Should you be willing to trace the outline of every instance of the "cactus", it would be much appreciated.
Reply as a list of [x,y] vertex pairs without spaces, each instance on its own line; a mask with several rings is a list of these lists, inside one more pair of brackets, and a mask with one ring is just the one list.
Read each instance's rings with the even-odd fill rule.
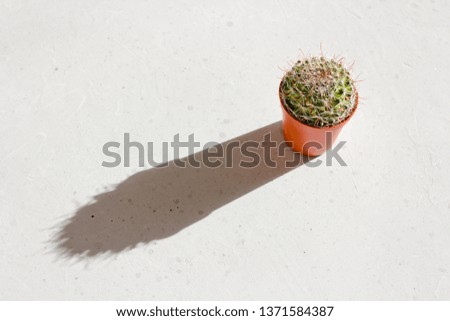
[[350,76],[350,72],[344,65],[342,60],[330,59],[322,57],[318,57],[306,58],[298,61],[294,65],[284,76],[281,82],[280,91],[280,98],[289,112],[296,118],[303,123],[315,127],[326,127],[338,124],[346,119],[352,112],[356,105],[356,99],[357,95],[354,82]]

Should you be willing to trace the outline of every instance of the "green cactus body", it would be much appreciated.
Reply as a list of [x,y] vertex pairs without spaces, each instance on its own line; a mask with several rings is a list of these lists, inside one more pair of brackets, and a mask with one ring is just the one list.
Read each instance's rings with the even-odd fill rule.
[[327,59],[323,57],[311,57],[297,62],[285,75],[282,80],[280,90],[280,96],[285,106],[291,113],[295,117],[303,123],[315,127],[326,127],[338,124],[346,119],[352,112],[355,107],[356,95],[356,89],[350,73],[342,63],[333,59]]

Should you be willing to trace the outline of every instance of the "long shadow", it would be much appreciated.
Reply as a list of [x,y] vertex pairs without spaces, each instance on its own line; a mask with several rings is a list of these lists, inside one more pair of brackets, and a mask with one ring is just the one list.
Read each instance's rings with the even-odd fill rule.
[[[213,168],[207,167],[204,160],[205,150],[189,156],[183,160],[199,160],[201,165],[196,168],[190,164],[183,168],[176,165],[177,160],[171,161],[162,166],[142,171],[127,178],[112,190],[95,196],[92,201],[78,209],[73,217],[64,222],[55,239],[58,251],[65,256],[92,256],[118,253],[155,240],[169,237],[196,222],[207,217],[213,211],[307,162],[307,158],[292,151],[283,141],[280,121],[222,143],[219,147],[226,151],[228,145],[253,141],[259,143],[258,148],[248,148],[260,157],[260,162],[255,162],[251,168],[242,167],[240,161],[247,162],[253,160],[236,150],[230,153],[225,153],[224,162],[220,167]],[[266,151],[262,146],[263,138],[266,134],[270,134],[271,138],[280,148],[271,148],[270,158],[276,166],[269,166],[263,160],[268,158]]]

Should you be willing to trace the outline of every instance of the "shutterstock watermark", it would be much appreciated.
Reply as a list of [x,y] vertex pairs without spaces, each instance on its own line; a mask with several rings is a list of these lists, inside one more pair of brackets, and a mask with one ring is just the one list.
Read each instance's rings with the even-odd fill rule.
[[[341,166],[348,166],[339,154],[346,141],[341,141],[325,152],[325,160],[314,158],[308,158],[306,162],[304,157],[292,151],[287,142],[272,139],[272,134],[269,132],[263,136],[262,140],[231,140],[223,143],[211,142],[206,142],[200,150],[201,143],[195,140],[194,134],[190,134],[186,140],[182,141],[179,134],[174,135],[172,142],[162,142],[160,148],[162,161],[155,161],[155,146],[154,142],[141,143],[130,139],[130,133],[124,133],[123,142],[111,141],[104,144],[102,149],[103,153],[109,159],[102,162],[103,167],[112,168],[120,166],[129,167],[132,161],[131,156],[137,156],[138,167],[144,167],[148,165],[154,167],[166,167],[170,164],[182,168],[189,166],[196,168],[204,167],[211,168],[225,167],[230,168],[237,166],[245,168],[251,168],[264,165],[270,168],[274,168],[282,166],[286,168],[296,167],[301,163],[309,167],[317,167],[325,163],[325,166],[332,166],[334,160]],[[313,141],[305,146],[306,150],[323,147],[318,143]],[[327,133],[327,146],[331,146],[332,139],[331,133]],[[180,159],[180,152],[184,149],[190,155]],[[173,160],[169,163],[169,146],[173,153]]]

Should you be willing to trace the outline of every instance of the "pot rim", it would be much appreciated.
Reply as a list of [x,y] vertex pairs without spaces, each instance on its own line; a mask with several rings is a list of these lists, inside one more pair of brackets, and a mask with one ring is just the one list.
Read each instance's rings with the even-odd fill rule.
[[341,125],[346,122],[352,117],[356,110],[358,106],[358,101],[359,97],[358,92],[355,87],[356,93],[355,106],[350,114],[343,120],[337,124],[329,126],[319,127],[312,126],[304,123],[294,116],[290,110],[285,106],[281,96],[281,86],[283,82],[284,76],[283,78],[280,82],[279,87],[279,98],[282,108],[286,111],[289,116],[302,125],[315,129],[330,129],[338,126]]

